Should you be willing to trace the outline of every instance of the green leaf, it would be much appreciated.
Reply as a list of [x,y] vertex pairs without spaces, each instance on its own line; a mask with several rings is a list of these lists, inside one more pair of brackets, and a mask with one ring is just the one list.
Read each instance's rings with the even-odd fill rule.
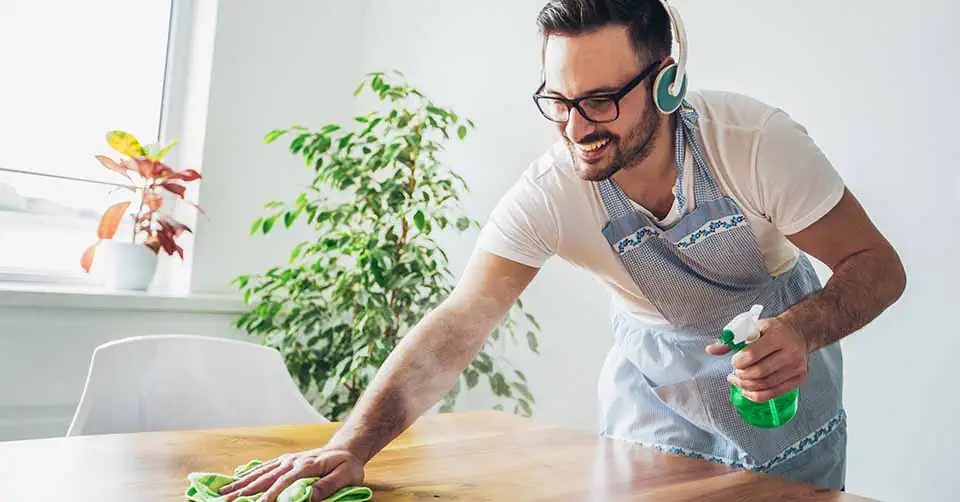
[[426,221],[424,213],[418,209],[414,216],[414,222],[418,230],[423,231],[426,226]]
[[296,154],[300,152],[303,147],[306,140],[310,135],[309,133],[304,133],[299,135],[291,142],[290,149],[291,153]]
[[524,315],[526,316],[526,317],[530,322],[538,331],[542,329],[541,328],[539,324],[536,320],[531,314],[528,313]]
[[427,105],[426,109],[429,113],[441,116],[441,117],[445,117],[448,115],[446,111],[439,108],[433,105]]
[[302,208],[295,211],[288,211],[284,213],[284,223],[287,228],[290,228],[302,212]]
[[279,218],[280,214],[274,215],[263,220],[262,226],[262,230],[264,234],[268,234],[273,227],[277,219]]
[[477,385],[479,378],[479,373],[476,371],[468,368],[463,372],[468,389],[473,389]]
[[263,224],[263,218],[257,218],[253,223],[251,226],[250,231],[250,235],[254,235],[258,232],[259,232]]
[[465,126],[461,125],[462,126],[459,126],[457,130],[457,134],[459,139],[462,140],[466,137],[467,133],[467,130]]
[[524,415],[524,416],[528,417],[532,416],[533,412],[530,403],[525,400],[521,399],[517,401]]
[[495,373],[489,377],[490,386],[495,395],[502,397],[511,397],[512,394],[508,385],[505,379],[501,373]]
[[341,129],[341,125],[332,124],[324,127],[321,129],[322,134],[328,134],[337,131]]
[[532,331],[527,331],[527,340],[529,349],[534,353],[539,355],[539,351],[538,342],[536,336]]
[[496,411],[504,411],[504,409],[502,405],[500,404],[494,405],[492,409]]
[[264,142],[267,144],[271,143],[275,141],[280,137],[284,135],[288,131],[283,129],[275,129],[264,136]]
[[310,242],[304,241],[296,245],[292,251],[289,258],[289,262],[292,263],[300,256],[304,247],[310,244]]
[[493,371],[493,365],[489,355],[482,351],[472,363],[473,367],[474,367],[482,373],[487,374]]
[[468,229],[470,225],[470,219],[466,217],[461,217],[457,219],[456,224],[457,230],[464,231]]
[[366,85],[368,83],[364,82],[361,82],[354,91],[353,96],[358,96]]
[[533,396],[526,385],[522,383],[518,383],[514,382],[511,386],[515,389],[525,398],[531,402],[536,402]]

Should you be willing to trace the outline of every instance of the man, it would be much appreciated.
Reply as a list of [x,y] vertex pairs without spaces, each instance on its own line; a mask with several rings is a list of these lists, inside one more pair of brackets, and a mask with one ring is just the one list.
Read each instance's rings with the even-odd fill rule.
[[[364,464],[445,394],[549,256],[556,255],[597,275],[614,292],[614,343],[599,378],[600,430],[606,436],[841,490],[845,471],[846,421],[842,406],[842,358],[837,341],[863,327],[900,297],[906,282],[899,258],[803,128],[778,109],[733,93],[709,92],[688,95],[676,111],[666,111],[652,98],[670,75],[672,36],[670,17],[659,0],[550,0],[537,19],[543,35],[543,82],[534,99],[544,117],[556,123],[561,140],[526,171],[498,205],[480,236],[477,250],[452,295],[417,325],[391,355],[341,430],[325,447],[278,458],[223,490],[233,496],[267,490],[267,502],[297,477],[318,476],[316,500],[343,486],[362,482]],[[761,402],[800,388],[797,416],[779,428],[763,429],[747,426],[729,404],[729,383],[742,387],[747,398]],[[764,305],[760,338],[732,357],[716,342],[725,323],[754,304]],[[832,269],[832,277],[822,288],[806,256],[813,255]]]

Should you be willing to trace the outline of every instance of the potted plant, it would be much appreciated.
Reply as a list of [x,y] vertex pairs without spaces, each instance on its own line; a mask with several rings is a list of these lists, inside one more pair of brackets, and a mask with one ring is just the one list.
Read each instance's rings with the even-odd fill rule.
[[[191,232],[190,228],[176,220],[173,216],[162,211],[169,197],[184,199],[187,184],[202,178],[193,168],[177,172],[161,161],[177,142],[161,147],[157,145],[142,146],[135,136],[122,131],[112,131],[107,134],[107,145],[127,157],[117,161],[101,154],[95,157],[106,168],[124,177],[130,184],[123,187],[132,194],[130,199],[110,206],[101,217],[97,232],[98,241],[86,249],[81,258],[81,267],[87,272],[99,277],[108,288],[123,290],[146,290],[153,280],[160,250],[169,255],[177,254],[183,260],[183,249],[175,241],[184,232]],[[129,235],[121,241],[116,235],[124,217],[130,214],[132,229]],[[132,205],[137,210],[130,212]]]
[[[237,320],[237,326],[279,350],[305,396],[328,418],[341,420],[353,406],[388,355],[413,326],[451,293],[453,274],[449,271],[447,255],[434,238],[441,231],[463,232],[480,224],[459,212],[456,205],[467,186],[464,179],[440,162],[444,141],[465,137],[474,123],[432,103],[420,91],[383,73],[370,73],[360,84],[354,96],[369,88],[380,103],[379,109],[357,118],[352,126],[329,124],[313,131],[301,126],[272,131],[264,137],[267,144],[288,136],[290,153],[300,157],[315,174],[312,184],[291,203],[276,201],[266,205],[267,214],[254,222],[250,233],[267,235],[278,228],[289,228],[301,220],[312,232],[312,238],[294,246],[287,263],[257,274],[238,277],[235,281],[251,309]],[[519,300],[444,400],[438,411],[451,410],[461,389],[475,387],[483,378],[498,399],[495,410],[511,405],[514,413],[531,416],[534,399],[528,388],[525,375],[504,356],[507,343],[524,345],[537,354],[537,322]]]

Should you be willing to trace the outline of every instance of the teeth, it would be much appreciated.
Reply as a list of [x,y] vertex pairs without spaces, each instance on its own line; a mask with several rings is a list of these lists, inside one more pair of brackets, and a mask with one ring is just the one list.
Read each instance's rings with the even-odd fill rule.
[[606,145],[609,141],[609,139],[604,139],[590,143],[578,145],[580,149],[586,152],[592,152],[597,150],[601,148]]

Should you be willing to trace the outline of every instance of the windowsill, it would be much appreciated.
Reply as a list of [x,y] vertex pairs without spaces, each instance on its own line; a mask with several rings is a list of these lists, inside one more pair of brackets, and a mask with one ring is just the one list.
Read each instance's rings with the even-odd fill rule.
[[65,309],[76,309],[101,311],[168,312],[221,314],[240,314],[248,309],[239,297],[211,294],[170,295],[148,292],[139,292],[113,291],[87,286],[61,286],[46,284],[34,284],[0,283],[0,308]]

